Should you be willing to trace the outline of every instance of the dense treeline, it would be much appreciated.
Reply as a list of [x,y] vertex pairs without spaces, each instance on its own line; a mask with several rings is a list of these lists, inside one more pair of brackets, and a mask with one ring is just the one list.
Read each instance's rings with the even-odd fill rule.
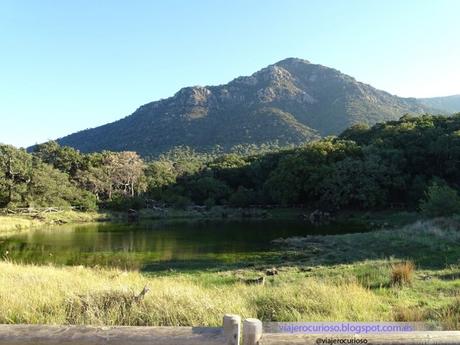
[[107,200],[111,201],[117,198],[131,198],[145,191],[144,163],[136,153],[130,152],[106,152],[90,154],[82,154],[70,147],[61,147],[55,142],[49,142],[38,146],[31,155],[24,150],[5,145],[0,145],[0,207],[20,207],[75,206],[85,209],[95,209],[100,202]]
[[406,116],[401,119],[369,127],[357,125],[347,130],[338,137],[327,138],[294,148],[274,148],[240,147],[230,154],[213,153],[199,154],[188,148],[177,148],[154,160],[144,161],[134,152],[105,152],[84,155],[69,147],[61,147],[54,141],[37,146],[32,154],[6,145],[0,146],[0,206],[60,206],[71,205],[91,209],[99,205],[116,208],[140,208],[153,201],[170,206],[184,207],[191,204],[245,206],[257,204],[298,205],[332,210],[386,208],[396,205],[409,208],[416,207],[432,184],[459,189],[460,173],[460,114],[452,117],[427,116],[417,117]]
[[169,176],[161,184],[149,184],[149,192],[154,198],[168,200],[174,199],[201,204],[229,204],[239,206],[254,204],[276,204],[293,205],[302,204],[306,206],[334,210],[350,208],[359,209],[398,207],[415,208],[432,184],[447,185],[457,189],[460,178],[460,115],[450,117],[426,116],[419,117],[406,116],[399,120],[376,125],[371,128],[360,125],[354,126],[337,137],[316,141],[297,148],[283,149],[269,153],[249,155],[226,154],[205,162],[184,157],[178,161],[163,159],[149,164],[150,176]]

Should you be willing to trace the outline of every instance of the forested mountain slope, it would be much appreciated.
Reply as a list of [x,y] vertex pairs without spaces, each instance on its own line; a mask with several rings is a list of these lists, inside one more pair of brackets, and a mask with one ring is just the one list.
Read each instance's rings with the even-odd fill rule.
[[131,115],[115,122],[69,135],[57,141],[62,145],[71,146],[85,152],[106,150],[121,151],[126,150],[135,151],[144,156],[156,155],[177,146],[184,145],[200,150],[208,150],[218,144],[226,150],[238,144],[259,144],[276,142],[282,145],[290,143],[297,144],[331,134],[338,134],[351,125],[361,123],[372,125],[378,122],[397,119],[404,114],[422,114],[431,110],[413,98],[401,98],[376,89],[334,69],[293,58],[288,58],[267,67],[251,75],[237,78],[225,85],[203,87],[199,86],[183,88],[172,97],[143,105]]
[[426,106],[441,110],[449,113],[453,113],[460,112],[460,95],[451,95],[453,96],[440,97],[426,98],[422,98],[418,100]]

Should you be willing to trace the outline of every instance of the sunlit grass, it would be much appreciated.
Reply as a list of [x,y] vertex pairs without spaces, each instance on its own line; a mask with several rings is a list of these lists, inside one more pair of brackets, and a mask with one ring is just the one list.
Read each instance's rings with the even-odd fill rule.
[[[371,261],[348,265],[339,265],[331,267],[318,267],[305,273],[297,267],[284,267],[276,277],[268,277],[265,286],[247,285],[241,282],[241,277],[254,277],[261,273],[251,269],[218,272],[180,273],[157,276],[111,269],[22,265],[5,262],[0,262],[0,323],[24,323],[122,325],[216,326],[220,324],[222,315],[226,313],[234,313],[247,317],[256,317],[266,321],[377,321],[382,320],[439,322],[448,327],[457,327],[459,318],[458,295],[460,284],[458,280],[446,280],[442,277],[460,273],[460,268],[451,268],[440,271],[428,271],[418,272],[410,286],[391,286],[390,278],[391,261]],[[353,272],[359,268],[361,276],[374,277],[386,283],[372,288],[367,287],[370,281],[361,281]],[[134,297],[147,285],[151,290],[141,302],[135,302]],[[431,279],[426,281],[424,275],[430,275]]]
[[3,232],[16,231],[31,228],[31,227],[41,225],[41,222],[37,220],[34,220],[30,218],[10,216],[0,216],[0,233]]
[[[147,277],[139,273],[74,267],[30,266],[0,262],[0,323],[100,324],[149,325],[219,325],[223,314],[234,313],[247,317],[258,317],[265,320],[354,320],[377,319],[384,317],[384,307],[379,299],[366,289],[355,283],[329,283],[310,278],[306,278],[295,282],[269,282],[264,286],[248,286],[234,278],[225,284],[206,283],[206,278],[197,279],[192,275],[179,274],[175,276]],[[146,284],[151,290],[141,303],[130,303],[130,298],[140,292]],[[225,274],[214,273],[215,278],[225,279]]]
[[108,215],[103,213],[93,212],[80,212],[68,210],[69,211],[53,212],[44,212],[37,214],[30,215],[28,214],[0,216],[0,233],[18,231],[44,225],[73,223],[94,222],[107,219]]

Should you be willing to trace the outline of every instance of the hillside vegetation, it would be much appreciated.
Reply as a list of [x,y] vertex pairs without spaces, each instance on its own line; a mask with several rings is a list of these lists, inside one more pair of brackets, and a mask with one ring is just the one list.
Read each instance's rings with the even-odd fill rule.
[[440,97],[426,98],[422,98],[418,100],[426,106],[451,113],[455,113],[460,112],[460,95],[453,95],[451,96]]
[[[297,205],[334,211],[350,209],[384,209],[394,207],[413,210],[419,206],[432,213],[433,204],[426,204],[427,197],[439,204],[433,208],[455,211],[458,205],[457,194],[460,178],[460,116],[445,117],[424,115],[420,117],[405,116],[400,120],[370,126],[356,125],[346,130],[338,137],[330,137],[297,147],[277,148],[240,147],[232,153],[226,154],[219,152],[200,154],[187,147],[176,148],[155,160],[145,161],[136,152],[108,152],[83,154],[69,147],[60,147],[55,141],[38,146],[33,154],[8,146],[0,146],[0,207],[13,206],[78,206],[84,209],[95,209],[99,204],[121,210],[130,208],[139,209],[151,203],[182,208],[192,204],[211,206],[218,205],[242,206],[257,205]],[[451,202],[448,208],[438,200]]]
[[277,143],[282,146],[289,144],[300,144],[327,135],[336,135],[353,124],[362,123],[370,125],[389,120],[394,120],[405,114],[420,114],[431,112],[431,108],[412,98],[401,98],[376,89],[334,69],[299,59],[289,58],[269,66],[249,76],[237,78],[225,85],[185,87],[171,97],[143,105],[131,115],[112,123],[72,134],[58,140],[61,145],[70,146],[85,152],[93,152],[105,150],[118,151],[135,151],[144,157],[162,154],[177,146],[188,146],[198,151],[211,151],[217,144],[227,153],[234,145]]

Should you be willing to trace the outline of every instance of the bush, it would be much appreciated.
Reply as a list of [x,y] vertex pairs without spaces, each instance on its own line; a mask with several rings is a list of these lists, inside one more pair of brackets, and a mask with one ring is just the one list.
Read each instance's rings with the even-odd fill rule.
[[415,265],[410,261],[404,261],[406,262],[399,263],[392,265],[391,274],[391,284],[394,285],[398,285],[402,286],[403,285],[410,284],[412,280],[415,269]]
[[423,214],[429,217],[433,217],[450,216],[454,214],[460,213],[460,198],[456,190],[453,189],[446,185],[440,185],[436,183],[430,186],[425,194],[425,198],[420,202],[420,209]]
[[173,207],[173,208],[180,209],[184,209],[191,205],[192,204],[191,200],[187,197],[179,195],[174,195],[173,197],[169,198],[168,197],[167,203]]
[[256,202],[256,199],[254,190],[245,188],[246,187],[241,186],[230,196],[229,201],[230,205],[237,207],[247,207]]
[[96,196],[93,194],[87,191],[81,190],[79,194],[80,195],[75,196],[73,200],[72,201],[72,206],[77,206],[80,210],[85,211],[94,211],[98,209]]
[[107,208],[116,211],[127,211],[131,209],[138,210],[145,208],[145,201],[143,198],[139,197],[135,197],[129,198],[119,195],[120,196],[116,195],[112,200],[107,203]]

